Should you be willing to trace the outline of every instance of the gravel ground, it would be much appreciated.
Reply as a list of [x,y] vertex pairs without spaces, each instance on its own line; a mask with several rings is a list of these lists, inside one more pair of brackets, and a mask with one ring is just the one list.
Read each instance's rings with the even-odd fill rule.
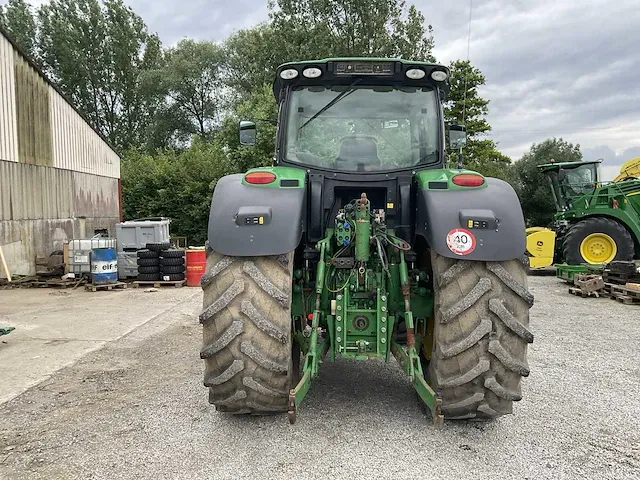
[[622,305],[607,299],[584,299],[568,295],[564,285],[552,277],[529,277],[537,301],[531,313],[531,327],[537,337],[529,350],[530,376],[523,381],[523,400],[515,405],[514,414],[489,423],[448,423],[438,432],[423,414],[412,390],[395,364],[349,361],[325,362],[298,416],[298,423],[290,427],[285,415],[239,418],[219,414],[207,404],[206,390],[201,383],[203,366],[198,356],[202,331],[195,318],[200,297],[187,304],[172,324],[161,326],[147,325],[91,354],[0,407],[0,479],[133,478],[289,479],[294,478],[467,478],[538,479],[583,478],[640,479],[640,307]]

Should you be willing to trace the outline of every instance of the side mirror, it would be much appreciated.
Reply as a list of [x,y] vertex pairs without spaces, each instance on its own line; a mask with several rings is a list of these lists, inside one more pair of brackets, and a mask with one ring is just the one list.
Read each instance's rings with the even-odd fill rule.
[[449,127],[449,142],[451,149],[457,149],[462,148],[466,146],[466,128],[464,125],[452,124]]
[[256,142],[256,124],[251,121],[239,121],[239,137],[241,145],[248,145],[253,146]]

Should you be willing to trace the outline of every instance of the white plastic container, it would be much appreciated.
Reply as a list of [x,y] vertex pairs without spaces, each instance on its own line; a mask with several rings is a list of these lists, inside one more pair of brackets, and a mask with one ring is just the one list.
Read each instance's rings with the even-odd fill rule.
[[95,237],[90,239],[74,239],[69,242],[69,272],[78,274],[91,273],[91,251],[95,248],[117,248],[117,241],[115,238]]
[[169,227],[170,219],[164,219],[162,220],[151,220],[129,221],[116,224],[116,235],[118,243],[118,251],[144,249],[147,243],[158,243],[169,242],[170,236]]

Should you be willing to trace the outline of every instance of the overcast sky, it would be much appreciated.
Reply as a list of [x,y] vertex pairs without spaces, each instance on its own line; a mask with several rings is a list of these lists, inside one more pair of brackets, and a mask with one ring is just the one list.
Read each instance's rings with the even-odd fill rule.
[[[482,93],[490,102],[489,120],[493,128],[493,137],[503,152],[516,159],[534,143],[556,135],[580,145],[586,159],[605,158],[605,165],[616,165],[640,153],[640,0],[473,0],[471,31],[470,59],[486,76],[487,84]],[[267,19],[267,0],[125,0],[145,21],[151,31],[159,32],[164,45],[173,44],[182,37],[220,41],[234,31]],[[469,13],[469,0],[406,0],[417,6],[434,29],[437,61],[443,62],[466,57]]]

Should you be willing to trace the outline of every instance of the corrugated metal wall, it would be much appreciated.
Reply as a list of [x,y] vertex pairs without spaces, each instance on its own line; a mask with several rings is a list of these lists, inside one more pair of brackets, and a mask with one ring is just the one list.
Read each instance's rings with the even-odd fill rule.
[[0,31],[0,240],[11,274],[35,275],[35,256],[48,256],[52,251],[61,249],[64,242],[85,235],[92,235],[95,228],[106,229],[115,236],[115,225],[120,215],[120,196],[119,192],[120,158],[59,93],[18,51]]
[[4,161],[0,161],[0,220],[17,220],[58,219],[78,217],[98,218],[119,216],[119,203],[118,180],[114,178],[102,177],[68,170]]
[[120,157],[89,125],[84,119],[29,63],[21,54],[17,52],[6,38],[0,33],[0,159],[40,165],[45,165],[107,177],[120,178]]
[[53,137],[53,166],[98,175],[115,178],[120,178],[120,158],[93,130],[84,120],[53,88],[49,86],[50,90],[49,96],[51,103],[50,109],[51,115],[51,122]]
[[0,35],[0,160],[4,160],[18,162],[18,157],[17,140],[15,98],[14,52],[13,46],[6,39],[3,35]]
[[50,87],[40,75],[19,53],[15,52],[14,60],[15,72],[15,97],[17,117],[18,158],[20,162],[41,165],[52,165],[52,133],[49,110],[50,104],[49,95]]

